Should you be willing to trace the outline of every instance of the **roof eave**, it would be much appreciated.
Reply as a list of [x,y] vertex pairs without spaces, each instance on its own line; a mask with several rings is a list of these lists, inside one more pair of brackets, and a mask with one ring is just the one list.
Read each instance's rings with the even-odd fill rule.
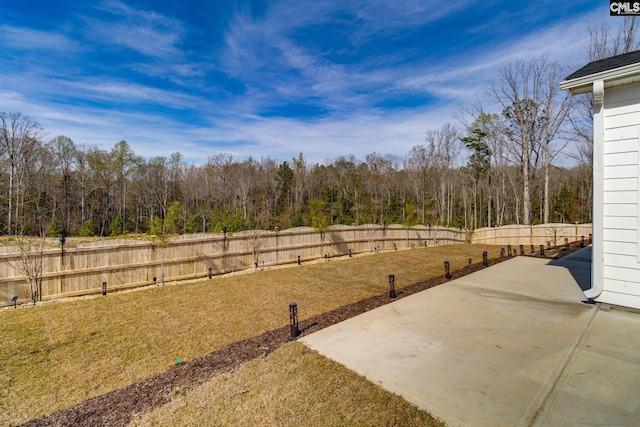
[[609,70],[584,76],[569,80],[566,80],[560,83],[561,90],[568,90],[573,94],[587,93],[591,91],[593,82],[601,80],[605,81],[605,87],[616,86],[622,84],[626,84],[640,81],[640,63],[630,65]]

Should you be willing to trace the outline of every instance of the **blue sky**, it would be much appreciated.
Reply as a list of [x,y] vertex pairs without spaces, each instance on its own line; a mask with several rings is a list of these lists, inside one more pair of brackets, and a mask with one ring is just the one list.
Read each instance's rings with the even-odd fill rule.
[[456,115],[477,96],[483,98],[487,85],[508,62],[543,55],[577,68],[585,63],[588,24],[617,26],[621,17],[609,17],[608,1],[433,1],[349,0],[285,1],[157,0],[152,1],[82,0],[0,0],[0,111],[19,111],[34,118],[46,129],[48,138],[66,134],[77,144],[109,149],[124,138],[138,155],[148,158],[180,151],[186,161],[200,164],[216,153],[229,153],[240,160],[247,157],[289,160],[301,152],[313,163],[351,154],[363,160],[366,153],[394,154],[404,158],[413,146],[423,144],[426,130],[439,128],[447,121],[457,126]]

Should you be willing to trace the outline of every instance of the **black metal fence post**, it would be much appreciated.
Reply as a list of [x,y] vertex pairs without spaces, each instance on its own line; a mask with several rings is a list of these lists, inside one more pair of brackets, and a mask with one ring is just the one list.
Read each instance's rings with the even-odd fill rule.
[[396,298],[395,287],[395,276],[392,274],[391,273],[388,277],[390,289],[389,293],[389,297],[392,298]]
[[522,256],[526,255],[525,254],[524,247],[525,246],[521,244],[520,246],[519,244],[520,254]]
[[581,248],[585,247],[585,236],[581,236],[580,246]]
[[545,249],[543,244],[541,244],[540,247],[540,256],[545,256]]
[[488,266],[488,253],[487,251],[483,251],[482,257],[483,259],[483,266],[486,267]]
[[293,302],[289,304],[290,323],[291,339],[292,339],[296,338],[299,334],[298,321],[298,316],[297,303]]
[[103,282],[102,283],[102,295],[105,296],[107,295],[107,282],[105,281]]
[[445,261],[444,264],[445,272],[445,276],[447,279],[451,279],[450,268],[450,263],[449,261]]

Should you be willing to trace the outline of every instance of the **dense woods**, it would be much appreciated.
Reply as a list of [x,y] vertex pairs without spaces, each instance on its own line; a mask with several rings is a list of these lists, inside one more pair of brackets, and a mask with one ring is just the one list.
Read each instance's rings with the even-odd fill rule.
[[[542,57],[508,64],[501,69],[497,81],[489,82],[486,96],[470,104],[458,117],[458,124],[425,131],[424,144],[416,146],[403,156],[372,152],[363,159],[337,152],[335,158],[322,164],[308,162],[303,153],[286,160],[244,158],[239,160],[226,153],[202,153],[209,158],[202,164],[185,164],[180,153],[146,159],[138,156],[125,140],[106,150],[61,135],[44,142],[44,131],[35,119],[19,112],[0,113],[0,210],[0,227],[5,234],[102,236],[144,232],[159,236],[180,233],[234,231],[246,229],[278,229],[306,225],[321,230],[333,224],[389,223],[446,225],[470,229],[499,225],[591,221],[591,100],[587,95],[575,99],[559,90],[558,84],[570,69]],[[615,33],[605,27],[589,27],[588,61],[622,53],[638,48],[635,17],[624,19]]]
[[[462,134],[449,124],[426,133],[425,144],[414,147],[404,158],[372,152],[362,159],[344,155],[324,164],[310,164],[301,152],[296,158],[280,161],[269,159],[234,159],[230,154],[212,154],[203,165],[186,164],[178,151],[169,157],[142,158],[134,152],[126,141],[119,141],[109,150],[78,145],[65,136],[58,136],[45,143],[38,139],[43,130],[30,118],[19,113],[2,113],[3,128],[13,133],[13,145],[3,149],[2,192],[0,222],[5,233],[56,236],[61,233],[84,236],[150,232],[155,235],[259,228],[270,229],[306,226],[322,229],[333,224],[391,223],[448,225],[472,228],[521,222],[521,171],[509,159],[507,150],[476,121],[469,132]],[[568,168],[551,168],[551,221],[590,221],[590,171],[586,164]],[[534,164],[531,185],[533,223],[543,221],[544,186],[540,167]],[[487,124],[498,119],[497,115],[482,117]],[[469,156],[461,154],[465,145],[469,148]]]

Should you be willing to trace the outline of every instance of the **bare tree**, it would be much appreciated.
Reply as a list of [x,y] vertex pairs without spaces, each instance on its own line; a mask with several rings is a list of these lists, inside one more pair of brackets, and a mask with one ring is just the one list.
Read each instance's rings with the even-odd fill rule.
[[429,190],[433,182],[433,177],[431,172],[432,168],[432,157],[427,147],[421,145],[413,146],[405,163],[405,168],[410,171],[413,181],[413,186],[414,194],[420,213],[421,222],[425,223],[427,199]]
[[438,203],[439,211],[439,221],[445,225],[450,225],[453,215],[453,202],[452,179],[451,174],[461,150],[461,142],[458,137],[458,132],[452,125],[446,123],[438,130],[431,130],[427,131],[425,140],[430,154],[436,183],[435,190],[438,196],[436,198]]
[[626,16],[615,30],[611,30],[608,25],[603,23],[599,26],[591,25],[587,25],[587,31],[589,35],[589,43],[586,48],[589,62],[627,53],[636,50],[640,45],[638,38],[639,23],[636,16]]
[[242,207],[243,219],[246,225],[249,219],[249,212],[253,210],[253,194],[257,188],[257,162],[250,158],[241,163],[233,163],[229,169],[231,173],[229,185],[234,193],[234,202],[239,201]]
[[308,198],[307,180],[308,170],[307,162],[302,153],[299,153],[298,158],[292,158],[294,177],[294,184],[295,188],[294,192],[295,210],[296,218],[301,212],[305,202]]
[[546,56],[529,61],[518,61],[504,67],[500,73],[500,80],[491,84],[490,94],[496,103],[500,106],[507,125],[504,129],[504,142],[521,170],[522,178],[522,218],[524,224],[531,224],[531,213],[532,175],[542,161],[545,180],[545,187],[543,200],[544,218],[548,221],[549,214],[548,175],[551,162],[556,153],[551,146],[557,140],[558,134],[571,106],[571,99],[564,93],[559,93],[558,85],[562,69],[558,63],[549,63]]
[[16,246],[19,254],[19,256],[16,261],[5,261],[20,274],[24,276],[30,291],[30,297],[34,304],[41,300],[42,294],[43,258],[46,245],[46,240],[44,234],[39,237],[32,237],[26,236],[21,232],[15,235],[14,240],[4,240],[3,244],[7,246]]
[[76,165],[76,178],[80,185],[80,217],[79,222],[81,228],[87,220],[86,210],[87,186],[90,174],[90,170],[87,157],[87,150],[85,146],[76,147],[74,161]]
[[9,172],[8,195],[7,194],[8,204],[7,232],[10,236],[15,232],[14,223],[15,218],[14,215],[16,192],[16,179],[22,171],[20,167],[24,165],[23,158],[31,155],[38,147],[39,143],[38,139],[42,136],[43,130],[39,124],[31,118],[20,113],[8,113],[0,112],[0,153],[2,157],[7,163]]
[[96,206],[96,215],[100,215],[100,236],[104,236],[110,224],[110,213],[113,208],[113,187],[116,179],[110,166],[109,157],[109,153],[96,147],[87,150],[86,156],[87,164],[91,170],[93,183],[92,194],[92,198]]
[[248,241],[252,251],[252,257],[254,264],[255,268],[259,268],[259,259],[263,245],[263,241],[262,237],[265,231],[255,228],[254,229],[246,231],[246,233],[249,237]]
[[366,229],[367,240],[368,240],[370,251],[373,252],[378,253],[380,249],[379,245],[377,242],[378,238],[377,237],[377,228],[375,224],[367,224]]
[[543,125],[541,129],[542,133],[540,138],[543,148],[543,169],[544,181],[543,204],[543,223],[549,223],[550,215],[550,168],[552,160],[567,144],[567,140],[558,138],[562,128],[566,126],[566,120],[573,107],[573,98],[568,92],[560,91],[559,87],[565,68],[556,63],[549,63],[545,60],[540,65],[540,70],[543,74],[542,80],[543,84],[540,88],[541,118]]
[[18,237],[18,244],[20,252],[20,259],[18,265],[18,269],[24,276],[29,286],[33,302],[41,300],[42,294],[43,255],[46,241],[44,235],[38,238],[25,237],[22,233]]
[[114,145],[108,156],[109,164],[116,177],[119,196],[117,199],[118,205],[118,214],[123,223],[123,233],[126,229],[126,218],[127,184],[130,176],[134,170],[142,161],[140,157],[136,156],[126,141],[123,140]]
[[375,152],[366,155],[366,162],[368,170],[368,175],[365,181],[365,185],[368,191],[370,198],[370,202],[372,213],[372,222],[377,223],[384,224],[385,208],[390,202],[390,177],[393,171],[392,159],[387,156],[385,157]]
[[[47,148],[52,156],[58,169],[62,179],[63,193],[63,204],[62,213],[63,211],[62,225],[65,230],[70,230],[71,206],[71,188],[70,177],[76,156],[76,148],[71,138],[61,135],[56,137],[47,144]],[[55,210],[53,213],[55,217]]]

